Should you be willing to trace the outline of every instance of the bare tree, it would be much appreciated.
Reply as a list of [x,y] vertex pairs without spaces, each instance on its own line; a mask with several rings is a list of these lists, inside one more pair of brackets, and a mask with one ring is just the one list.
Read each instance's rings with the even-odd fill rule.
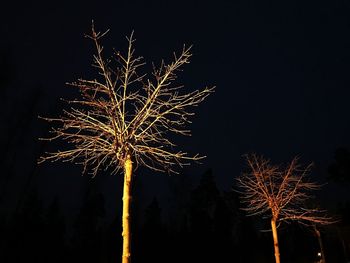
[[325,211],[317,208],[307,208],[307,203],[312,198],[311,191],[319,189],[321,185],[308,181],[306,177],[310,171],[311,165],[303,167],[299,164],[296,157],[285,167],[270,164],[270,161],[256,155],[247,155],[246,158],[249,168],[249,172],[243,174],[236,179],[241,190],[239,191],[242,195],[241,200],[245,207],[244,209],[248,215],[264,215],[271,219],[271,228],[273,236],[276,263],[280,263],[280,257],[278,241],[277,228],[280,223],[284,221],[296,221],[302,224],[308,225],[321,224],[321,225],[333,223],[333,219],[325,215]]
[[130,262],[130,207],[132,175],[133,169],[139,165],[145,166],[153,170],[171,173],[175,172],[174,167],[188,165],[190,161],[197,161],[205,157],[198,155],[190,155],[185,152],[174,150],[176,144],[168,137],[169,133],[190,136],[191,132],[185,127],[190,122],[189,117],[195,114],[191,110],[200,103],[210,94],[214,91],[214,87],[197,90],[187,93],[181,93],[183,86],[175,84],[177,73],[183,65],[189,63],[191,55],[190,49],[184,46],[182,52],[178,55],[174,53],[173,62],[166,64],[163,60],[157,69],[154,65],[151,77],[140,73],[144,64],[142,57],[136,57],[133,45],[135,40],[132,33],[128,39],[128,49],[125,55],[115,51],[111,59],[105,59],[103,55],[103,48],[100,44],[100,40],[107,32],[96,32],[92,24],[92,33],[86,36],[93,41],[97,52],[93,57],[93,66],[98,70],[99,76],[95,79],[81,79],[69,84],[79,89],[82,98],[68,101],[71,106],[58,118],[43,118],[48,121],[58,123],[51,129],[52,137],[45,140],[63,139],[72,147],[69,149],[45,154],[38,162],[62,160],[75,162],[83,165],[84,171],[89,170],[94,177],[102,166],[106,169],[111,167],[113,173],[124,172],[122,224],[123,248],[122,263]]

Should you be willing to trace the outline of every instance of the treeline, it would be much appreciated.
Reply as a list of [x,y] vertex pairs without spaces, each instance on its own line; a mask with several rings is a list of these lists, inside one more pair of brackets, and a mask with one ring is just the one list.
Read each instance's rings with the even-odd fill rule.
[[[273,250],[271,233],[259,231],[269,227],[260,224],[261,220],[254,221],[253,217],[246,217],[240,207],[238,194],[234,191],[220,192],[217,187],[212,172],[208,171],[202,176],[198,185],[193,189],[189,189],[187,195],[183,193],[186,198],[174,204],[172,210],[166,217],[157,197],[141,212],[134,210],[132,216],[133,230],[132,238],[133,242],[132,257],[133,262],[273,262]],[[122,254],[121,223],[120,213],[111,221],[105,220],[106,214],[104,196],[93,186],[87,190],[86,195],[78,213],[75,218],[65,218],[60,202],[56,197],[48,207],[43,207],[43,202],[35,191],[30,191],[24,200],[21,208],[9,218],[1,217],[0,231],[0,262],[25,262],[29,260],[35,262],[67,262],[118,262]],[[316,262],[319,250],[317,239],[313,230],[296,225],[282,225],[280,242],[283,262]],[[330,262],[341,262],[345,261],[344,248],[345,237],[343,232],[341,237],[335,230],[342,231],[339,225],[321,229],[326,253]],[[184,189],[182,180],[173,181],[174,187]],[[135,207],[141,207],[136,203],[141,202],[136,194],[134,197]]]

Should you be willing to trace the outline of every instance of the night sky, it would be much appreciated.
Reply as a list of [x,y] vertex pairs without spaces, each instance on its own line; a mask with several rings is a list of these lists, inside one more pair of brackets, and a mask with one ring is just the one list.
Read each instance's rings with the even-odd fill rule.
[[[350,148],[349,100],[350,96],[350,1],[252,1],[125,1],[12,1],[2,5],[0,45],[2,90],[1,117],[2,121],[1,140],[3,147],[3,165],[11,167],[12,173],[2,192],[2,206],[13,210],[23,189],[29,184],[36,184],[40,193],[48,201],[58,195],[67,209],[74,212],[78,205],[82,190],[92,181],[88,176],[81,177],[81,168],[68,163],[62,164],[45,164],[36,168],[35,160],[42,151],[53,149],[55,145],[40,145],[36,138],[46,135],[49,127],[35,116],[56,116],[65,106],[58,99],[76,95],[65,83],[81,77],[89,78],[93,73],[91,66],[93,52],[92,43],[82,36],[90,30],[92,19],[99,30],[112,30],[104,39],[105,53],[112,52],[113,48],[124,51],[127,45],[125,37],[134,30],[136,39],[136,53],[143,56],[148,63],[157,63],[163,58],[170,61],[173,51],[180,51],[183,44],[193,45],[193,60],[179,75],[179,80],[190,90],[216,85],[216,92],[197,108],[192,126],[193,138],[179,139],[180,147],[191,153],[200,153],[207,156],[202,165],[195,164],[182,172],[193,176],[194,183],[208,168],[212,168],[219,189],[230,190],[234,179],[245,167],[242,154],[254,152],[263,155],[277,163],[290,161],[297,154],[303,163],[315,162],[313,176],[323,183],[327,175],[327,168],[333,159],[334,151],[339,147]],[[136,170],[136,176],[147,177],[140,180],[140,190],[148,199],[157,196],[165,203],[167,190],[166,175],[157,175],[147,170]],[[98,180],[107,197],[107,206],[112,208],[120,199],[121,176],[114,177],[105,174],[93,180]],[[329,185],[328,194],[334,189]]]

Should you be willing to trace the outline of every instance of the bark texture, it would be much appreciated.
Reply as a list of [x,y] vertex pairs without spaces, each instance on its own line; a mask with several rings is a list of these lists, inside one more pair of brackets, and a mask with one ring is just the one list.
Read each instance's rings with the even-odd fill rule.
[[274,247],[275,257],[275,261],[276,263],[280,263],[280,256],[278,240],[277,229],[276,224],[276,220],[272,219],[271,220],[271,226],[273,237]]
[[123,196],[122,200],[123,200],[122,223],[123,250],[122,259],[122,263],[129,263],[130,261],[130,254],[131,256],[130,247],[131,234],[130,225],[130,209],[131,193],[132,171],[132,162],[130,156],[128,155],[126,160],[124,164],[124,179]]

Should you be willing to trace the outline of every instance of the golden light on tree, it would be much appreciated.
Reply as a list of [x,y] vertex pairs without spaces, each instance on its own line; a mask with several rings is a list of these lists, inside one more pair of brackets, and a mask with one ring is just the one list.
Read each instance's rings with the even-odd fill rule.
[[319,224],[321,225],[333,223],[333,219],[325,214],[325,211],[317,208],[310,208],[306,206],[312,198],[311,192],[320,188],[319,184],[310,181],[306,178],[310,171],[311,165],[304,167],[298,163],[297,157],[295,158],[285,167],[270,164],[270,161],[256,155],[247,155],[246,160],[248,164],[249,171],[237,178],[237,182],[240,189],[241,197],[241,201],[245,207],[243,208],[250,216],[254,215],[269,216],[273,238],[276,263],[280,263],[280,258],[277,229],[279,224],[285,221],[296,221],[302,224],[309,225]]
[[176,144],[168,137],[170,133],[189,136],[192,132],[185,126],[190,123],[189,118],[194,114],[192,109],[204,100],[209,95],[214,92],[214,88],[207,88],[186,93],[182,93],[183,86],[175,84],[178,72],[184,64],[189,63],[191,55],[190,48],[184,47],[180,54],[175,54],[172,62],[168,64],[163,61],[157,69],[154,65],[151,77],[142,73],[143,58],[135,56],[133,33],[128,39],[128,49],[125,55],[115,51],[111,59],[104,58],[102,46],[99,41],[107,33],[96,32],[92,25],[92,33],[86,36],[92,40],[96,49],[96,53],[93,58],[93,65],[98,71],[98,78],[92,79],[81,79],[69,84],[80,91],[81,98],[68,101],[70,106],[59,118],[43,118],[47,121],[57,123],[51,130],[52,136],[46,140],[62,139],[70,145],[69,149],[46,153],[38,162],[62,160],[74,162],[83,165],[85,171],[89,171],[94,177],[102,167],[106,169],[111,167],[113,173],[124,172],[123,210],[122,214],[123,234],[123,248],[122,263],[130,262],[130,209],[132,173],[137,165],[145,166],[153,170],[172,173],[175,167],[187,165],[192,161],[200,160],[204,157],[199,155],[190,155],[185,152],[175,150]]

